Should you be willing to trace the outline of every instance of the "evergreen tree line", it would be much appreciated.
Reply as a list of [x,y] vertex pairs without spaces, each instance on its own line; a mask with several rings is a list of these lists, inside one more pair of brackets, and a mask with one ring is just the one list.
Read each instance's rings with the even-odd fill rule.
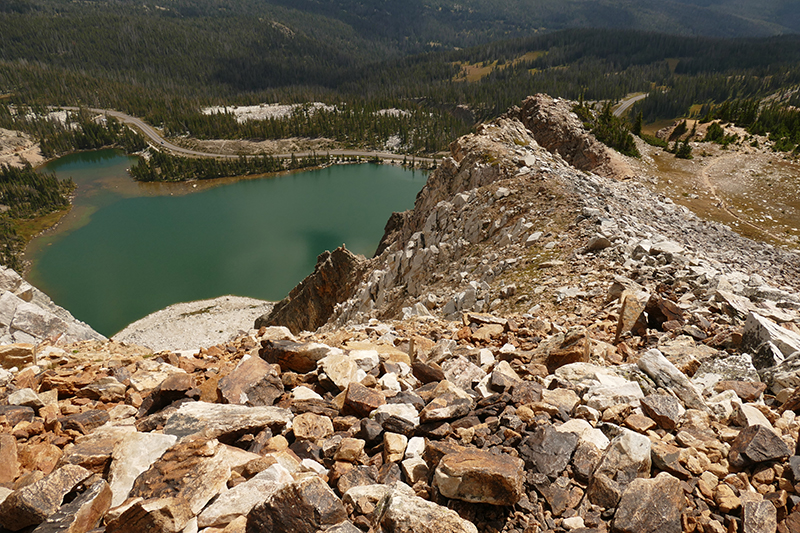
[[27,220],[69,207],[69,196],[76,186],[71,180],[59,180],[52,174],[36,172],[29,164],[21,169],[0,164],[0,237],[0,263],[18,270],[22,267],[19,257],[26,243],[19,232],[19,222]]
[[289,159],[276,158],[265,155],[227,159],[199,158],[190,158],[175,156],[154,151],[149,153],[149,157],[140,157],[138,163],[130,169],[131,176],[138,181],[148,182],[200,180],[240,176],[257,175],[318,166],[331,162],[330,156],[315,155],[299,158],[292,155]]
[[96,122],[94,115],[83,109],[77,113],[68,112],[64,122],[48,116],[48,110],[39,106],[31,108],[25,107],[16,108],[12,111],[8,106],[0,105],[0,127],[19,130],[28,133],[38,140],[44,156],[49,158],[77,150],[88,150],[109,147],[119,147],[131,154],[147,147],[147,143],[139,133],[122,124],[116,118],[108,117]]

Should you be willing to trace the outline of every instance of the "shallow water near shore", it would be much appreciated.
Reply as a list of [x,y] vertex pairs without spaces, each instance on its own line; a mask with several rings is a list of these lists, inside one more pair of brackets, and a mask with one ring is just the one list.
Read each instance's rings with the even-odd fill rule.
[[[344,244],[353,252],[372,256],[391,212],[409,209],[428,175],[388,165],[343,165],[267,178],[174,184],[146,184],[134,182],[126,172],[136,159],[108,150],[69,155],[45,166],[62,178],[71,176],[79,187],[72,210],[55,229],[32,241],[25,256],[32,264],[28,279],[71,313],[105,335],[112,335],[134,320],[174,303],[231,294],[269,300],[280,300],[314,268],[318,254]],[[242,323],[242,330],[253,326]]]

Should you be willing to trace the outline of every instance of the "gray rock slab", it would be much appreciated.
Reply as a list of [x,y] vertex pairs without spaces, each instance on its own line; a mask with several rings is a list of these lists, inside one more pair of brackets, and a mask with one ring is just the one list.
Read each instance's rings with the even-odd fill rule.
[[197,433],[205,431],[208,436],[212,438],[239,432],[259,430],[267,427],[279,429],[284,427],[292,420],[293,416],[290,410],[271,406],[255,407],[250,407],[238,405],[227,405],[202,402],[189,402],[180,406],[179,410],[168,418],[164,430],[164,434],[175,435],[180,438]]
[[655,383],[664,388],[673,391],[683,402],[685,407],[708,411],[700,392],[689,379],[686,375],[681,372],[671,363],[666,358],[661,352],[655,349],[651,349],[641,356],[637,362],[638,367],[650,377]]

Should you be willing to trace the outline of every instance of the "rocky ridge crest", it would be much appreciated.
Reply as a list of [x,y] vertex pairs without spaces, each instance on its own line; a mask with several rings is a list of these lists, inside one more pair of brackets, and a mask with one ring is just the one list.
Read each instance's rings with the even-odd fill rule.
[[[81,343],[50,351],[34,366],[0,375],[0,527],[13,531],[220,532],[549,532],[791,532],[800,529],[800,337],[796,255],[738,237],[723,226],[706,223],[630,179],[621,181],[578,170],[537,143],[528,126],[508,115],[453,143],[453,152],[421,192],[414,211],[393,217],[379,255],[357,263],[360,274],[340,277],[354,289],[325,301],[334,311],[326,325],[313,333],[266,325],[196,354],[146,351],[117,343]],[[539,100],[567,112],[570,103],[537,96]]]

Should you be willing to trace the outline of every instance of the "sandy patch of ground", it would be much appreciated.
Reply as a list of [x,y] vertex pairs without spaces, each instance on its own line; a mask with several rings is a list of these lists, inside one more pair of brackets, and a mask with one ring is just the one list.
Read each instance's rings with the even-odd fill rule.
[[759,147],[754,147],[745,142],[740,145],[730,145],[726,150],[714,143],[691,142],[693,159],[689,160],[678,159],[659,148],[639,143],[642,159],[629,161],[636,174],[655,189],[679,204],[686,206],[702,218],[725,223],[740,234],[754,239],[800,249],[800,200],[796,192],[800,186],[800,161],[784,153],[770,151],[765,138],[756,138]]
[[226,342],[240,333],[252,329],[256,319],[271,310],[275,303],[251,298],[232,296],[225,296],[213,299],[175,304],[151,314],[131,324],[114,336],[113,340],[147,347],[157,352],[163,350],[193,350]]
[[18,131],[0,128],[0,165],[6,165],[14,167],[23,167],[27,161],[33,166],[37,166],[45,161],[38,144],[28,134]]

